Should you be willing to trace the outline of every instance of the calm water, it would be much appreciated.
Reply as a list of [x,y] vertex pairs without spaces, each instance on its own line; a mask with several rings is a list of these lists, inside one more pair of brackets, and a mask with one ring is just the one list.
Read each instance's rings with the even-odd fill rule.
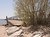
[[4,25],[7,24],[6,20],[2,19],[0,19],[0,25]]

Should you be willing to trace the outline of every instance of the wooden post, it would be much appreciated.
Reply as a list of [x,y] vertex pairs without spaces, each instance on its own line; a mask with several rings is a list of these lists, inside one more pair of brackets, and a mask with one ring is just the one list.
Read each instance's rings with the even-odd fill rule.
[[8,19],[6,15],[7,26],[8,24]]

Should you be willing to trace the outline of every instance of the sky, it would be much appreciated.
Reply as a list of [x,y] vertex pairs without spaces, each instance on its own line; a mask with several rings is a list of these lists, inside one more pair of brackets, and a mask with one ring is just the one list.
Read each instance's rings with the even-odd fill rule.
[[[5,19],[6,15],[7,16],[9,17],[14,16],[14,9],[13,4],[13,0],[0,0],[0,19]],[[49,0],[49,1],[50,1],[50,0]]]
[[13,4],[13,0],[0,0],[0,19],[5,19],[6,16],[10,17],[14,15],[14,11]]

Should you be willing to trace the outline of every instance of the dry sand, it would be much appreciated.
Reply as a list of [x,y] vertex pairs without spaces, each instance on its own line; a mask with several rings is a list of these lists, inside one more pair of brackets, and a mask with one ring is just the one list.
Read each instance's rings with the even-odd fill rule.
[[0,37],[9,37],[7,35],[5,26],[0,26]]

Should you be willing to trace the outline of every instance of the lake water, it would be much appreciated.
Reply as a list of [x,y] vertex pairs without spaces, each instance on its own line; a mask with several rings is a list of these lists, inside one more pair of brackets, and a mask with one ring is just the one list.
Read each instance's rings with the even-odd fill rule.
[[4,25],[7,24],[7,21],[3,19],[0,19],[0,25]]

